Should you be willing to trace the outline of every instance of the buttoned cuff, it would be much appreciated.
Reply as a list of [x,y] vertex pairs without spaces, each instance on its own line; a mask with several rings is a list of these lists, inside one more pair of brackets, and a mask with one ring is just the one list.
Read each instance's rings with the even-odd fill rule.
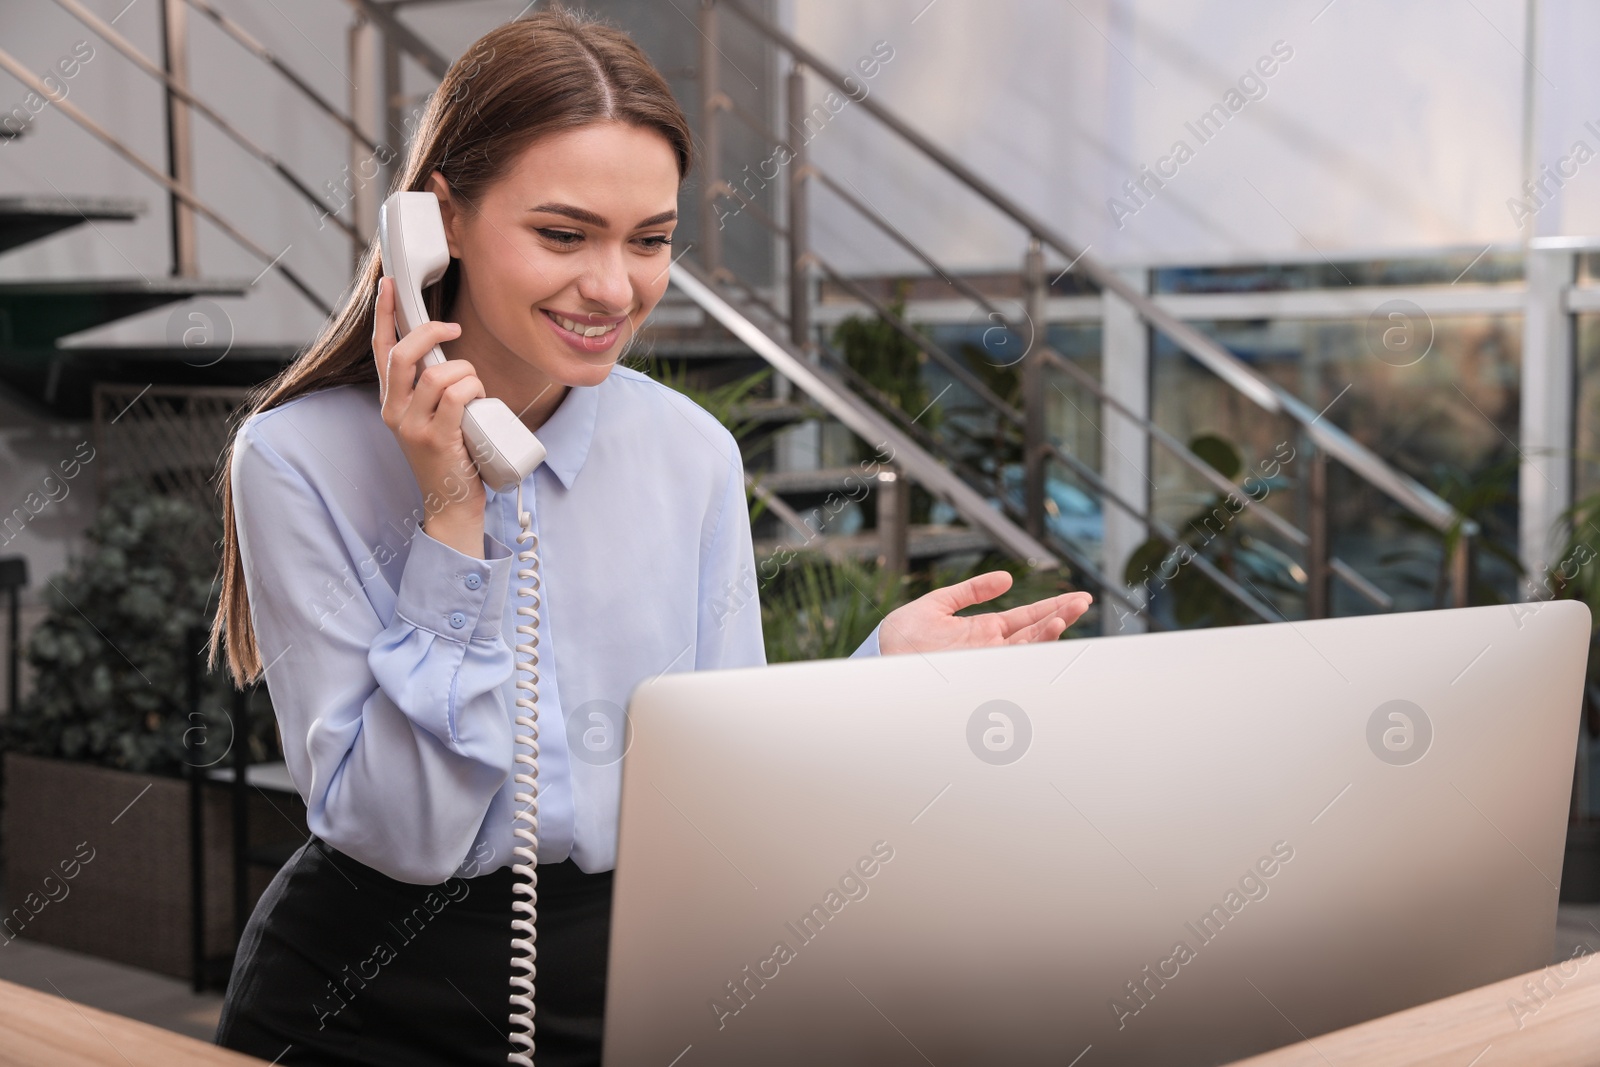
[[484,559],[475,558],[437,540],[419,528],[414,538],[397,594],[396,614],[420,628],[455,641],[495,638],[502,635],[503,611],[514,561],[511,550],[488,534],[484,534]]
[[862,658],[882,655],[879,643],[879,634],[880,624],[868,636],[861,645],[849,658]]

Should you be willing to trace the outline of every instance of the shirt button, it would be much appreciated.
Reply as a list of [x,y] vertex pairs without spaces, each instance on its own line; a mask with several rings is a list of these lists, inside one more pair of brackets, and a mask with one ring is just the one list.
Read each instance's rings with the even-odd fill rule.
[[471,590],[476,590],[481,586],[482,582],[481,576],[476,573],[469,573],[464,580],[466,587]]
[[453,612],[448,616],[448,620],[451,626],[458,629],[464,627],[466,623],[466,616],[461,612]]

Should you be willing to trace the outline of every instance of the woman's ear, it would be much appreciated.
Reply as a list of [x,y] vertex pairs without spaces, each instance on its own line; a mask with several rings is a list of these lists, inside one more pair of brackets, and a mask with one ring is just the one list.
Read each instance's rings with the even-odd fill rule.
[[460,258],[459,244],[456,233],[457,215],[456,205],[452,199],[449,184],[440,171],[434,169],[427,180],[427,189],[435,194],[438,200],[449,252],[452,258]]

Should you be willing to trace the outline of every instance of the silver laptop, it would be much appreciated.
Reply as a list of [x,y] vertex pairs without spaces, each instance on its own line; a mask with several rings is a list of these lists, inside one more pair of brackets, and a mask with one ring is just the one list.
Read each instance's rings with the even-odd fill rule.
[[1584,604],[1553,602],[1090,639],[990,649],[668,675],[637,686],[628,704],[635,738],[625,758],[604,1035],[607,1067],[778,1064],[1047,1064],[1057,1067],[1223,1063],[1536,968],[1550,962],[1590,624]]

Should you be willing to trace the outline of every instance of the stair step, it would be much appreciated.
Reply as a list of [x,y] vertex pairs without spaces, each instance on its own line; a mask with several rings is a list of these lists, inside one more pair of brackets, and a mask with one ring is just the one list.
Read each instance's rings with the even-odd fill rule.
[[[163,344],[85,345],[74,344],[58,346],[54,353],[102,363],[153,364],[186,364],[193,367],[203,367],[221,355],[224,350],[220,346],[216,352],[208,355],[205,349]],[[251,344],[237,343],[226,348],[226,360],[233,361],[287,363],[305,348],[306,344]]]
[[9,348],[52,348],[58,339],[160,307],[198,296],[243,296],[252,284],[244,279],[181,278],[162,275],[149,278],[115,278],[0,281],[0,353]]
[[751,472],[761,486],[778,495],[827,493],[834,491],[847,493],[858,491],[863,482],[870,485],[871,481],[857,466],[808,470],[770,471]]
[[747,421],[762,424],[786,424],[815,419],[828,418],[827,412],[817,404],[804,402],[760,399],[743,402],[733,406],[729,415],[736,421]]
[[638,344],[643,355],[669,359],[709,359],[724,360],[734,358],[760,360],[743,341],[724,337],[682,336],[663,336],[660,332],[652,333],[649,326],[641,332]]
[[[957,553],[990,550],[994,542],[982,531],[967,527],[953,526],[912,525],[908,531],[908,556],[915,560]],[[807,548],[823,552],[831,558],[847,558],[859,560],[873,560],[882,554],[883,543],[877,532],[868,532],[859,534],[819,537],[807,546],[785,540],[762,539],[754,542],[754,553],[757,559],[764,560],[783,550],[800,551]]]
[[132,382],[155,385],[197,385],[251,387],[273,376],[304,346],[236,344],[226,349],[196,349],[164,345],[97,346],[93,345],[0,350],[0,383],[14,394],[28,399],[54,418],[82,421],[92,416],[92,387],[95,382]]
[[148,206],[144,201],[131,198],[24,196],[0,197],[0,253],[36,241],[60,231],[92,221],[132,221],[145,212]]

